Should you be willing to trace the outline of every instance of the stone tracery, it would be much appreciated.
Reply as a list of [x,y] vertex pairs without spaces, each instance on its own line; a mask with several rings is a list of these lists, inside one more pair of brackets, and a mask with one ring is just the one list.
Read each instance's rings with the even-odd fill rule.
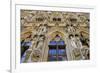
[[[73,12],[68,12],[52,11],[47,11],[25,10],[21,10],[21,28],[24,28],[22,29],[21,30],[21,40],[27,40],[29,37],[30,39],[29,41],[33,44],[28,48],[32,51],[31,54],[29,53],[27,60],[22,61],[25,62],[34,62],[43,61],[47,61],[48,53],[49,48],[48,47],[48,43],[53,39],[56,34],[59,34],[64,40],[66,44],[66,51],[67,51],[66,55],[68,59],[66,60],[78,60],[89,59],[89,29],[89,13]],[[84,49],[84,46],[87,47],[88,49]],[[27,54],[27,49],[25,53]],[[71,37],[70,35],[71,33]],[[45,56],[46,54],[47,56]],[[22,57],[21,58],[22,60]]]

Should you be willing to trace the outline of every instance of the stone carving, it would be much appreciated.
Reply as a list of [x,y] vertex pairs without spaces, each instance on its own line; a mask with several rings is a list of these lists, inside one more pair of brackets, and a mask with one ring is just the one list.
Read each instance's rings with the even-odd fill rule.
[[32,51],[33,50],[29,49],[26,51],[26,54],[24,62],[27,62],[29,58]]
[[82,53],[85,60],[88,59],[90,59],[90,51],[88,47],[86,46],[84,46],[81,50]]
[[77,46],[75,42],[75,38],[74,35],[71,34],[70,36],[69,34],[70,44],[73,48],[77,48]]
[[[61,35],[59,35],[59,32],[58,35],[65,40],[63,41],[66,41],[66,45],[71,52],[69,52],[69,54],[73,54],[74,58],[72,58],[76,60],[85,59],[89,59],[89,49],[88,49],[83,49],[83,46],[84,44],[88,46],[88,48],[89,48],[89,37],[83,38],[85,36],[81,36],[80,32],[85,30],[85,31],[89,33],[89,13],[73,12],[50,11],[30,10],[21,10],[21,31],[22,29],[21,33],[23,37],[22,38],[26,40],[27,38],[25,37],[26,35],[29,39],[28,40],[32,42],[32,49],[31,47],[32,51],[30,55],[30,52],[25,54],[27,54],[26,57],[25,62],[27,62],[28,57],[29,59],[29,63],[31,59],[32,62],[37,62],[42,60],[41,58],[45,57],[43,55],[45,49],[49,50],[47,49],[49,48],[43,48],[48,46],[47,45],[45,42],[46,40],[48,43],[48,39],[53,39],[55,34],[57,34],[58,33],[57,32],[54,32],[54,34],[51,33],[54,31],[62,32],[61,33]],[[29,34],[22,34],[26,32],[31,32],[29,36]],[[61,39],[57,38],[56,37],[56,41],[58,41]],[[52,34],[52,35],[47,36],[49,35],[47,34]],[[47,55],[47,51],[45,54],[46,55]],[[88,34],[87,34],[88,36],[90,35]],[[69,34],[69,39],[68,37]],[[83,42],[85,41],[86,43]],[[30,28],[31,27],[33,28]],[[48,38],[49,37],[51,38]]]
[[79,49],[75,48],[73,51],[73,56],[75,60],[79,60],[82,59],[81,53]]
[[31,61],[34,62],[36,62],[40,60],[41,56],[41,51],[39,50],[33,50],[31,57]]
[[[37,20],[39,20],[43,23],[46,19],[46,22],[51,23],[56,23],[54,24],[58,23],[56,24],[60,23],[64,23],[63,24],[69,23],[75,25],[77,25],[79,23],[86,23],[88,26],[89,22],[89,14],[87,13],[82,13],[78,12],[80,13],[68,12],[64,13],[66,12],[58,12],[54,11],[56,12],[50,11],[46,12],[48,11],[31,11],[31,10],[26,12],[24,9],[23,11],[22,11],[24,15],[23,14],[21,18],[25,18],[23,19],[21,19],[22,21],[21,22],[23,23],[23,20],[25,20],[27,22],[31,22],[38,23],[36,22],[41,23]],[[27,25],[29,23],[25,24]]]
[[68,33],[75,33],[75,28],[71,25],[70,24],[67,28]]

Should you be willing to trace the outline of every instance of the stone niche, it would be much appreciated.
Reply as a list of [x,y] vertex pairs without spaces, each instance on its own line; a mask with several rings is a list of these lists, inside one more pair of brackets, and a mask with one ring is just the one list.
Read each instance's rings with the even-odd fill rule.
[[[82,36],[86,39],[88,39],[88,41],[86,41],[84,42],[89,44],[90,40],[89,42],[89,32],[90,19],[90,15],[89,13],[77,12],[54,11],[50,11],[34,10],[23,10],[19,11],[21,12],[20,21],[21,19],[21,40],[27,40],[28,38],[28,42],[31,42],[32,44],[33,45],[29,46],[29,49],[31,49],[31,52],[26,51],[25,53],[28,54],[25,56],[27,56],[25,60],[22,62],[26,61],[24,62],[41,62],[48,61],[48,55],[49,49],[48,45],[50,42],[50,41],[54,39],[56,35],[59,35],[65,43],[66,45],[66,56],[68,61],[71,60],[80,60],[87,59],[85,60],[89,59],[89,54],[90,56],[89,51],[91,50],[83,49],[84,47],[84,45],[82,45],[82,49],[75,49],[73,47],[71,47],[71,43],[70,43],[71,41],[69,37],[69,35],[73,35],[74,39],[76,34],[78,35],[78,38],[81,38],[81,34],[82,32]],[[42,43],[42,47],[34,47],[38,44],[40,44],[41,45],[41,41]],[[43,40],[41,40],[41,36],[44,36]],[[88,46],[88,47],[85,45],[87,48],[91,48]],[[81,43],[82,43],[80,39],[79,41]],[[87,55],[84,55],[84,54],[85,52]],[[84,56],[86,58],[83,58],[83,56]],[[83,53],[83,55],[82,57],[82,52]],[[73,49],[75,50],[72,50],[70,49]]]

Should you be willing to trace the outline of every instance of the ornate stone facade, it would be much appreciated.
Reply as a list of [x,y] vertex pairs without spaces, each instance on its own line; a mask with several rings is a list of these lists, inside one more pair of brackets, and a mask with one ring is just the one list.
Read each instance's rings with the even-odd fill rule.
[[[51,61],[48,59],[49,57],[50,46],[51,48],[50,44],[51,41],[54,41],[58,42],[63,40],[65,44],[62,46],[61,44],[60,46],[62,49],[65,45],[65,53],[64,58],[60,59],[63,60],[69,60],[67,61],[74,60],[89,60],[90,56],[89,41],[90,43],[89,35],[89,31],[90,17],[89,13],[75,12],[71,12],[53,11],[49,11],[31,10],[22,10],[20,11],[21,15],[20,17],[21,23],[21,62],[40,62]],[[55,60],[59,61],[59,54],[56,55],[57,59]],[[59,44],[56,45],[57,50],[59,50]],[[28,48],[24,48],[27,47],[28,45]],[[28,43],[30,42],[31,44]]]

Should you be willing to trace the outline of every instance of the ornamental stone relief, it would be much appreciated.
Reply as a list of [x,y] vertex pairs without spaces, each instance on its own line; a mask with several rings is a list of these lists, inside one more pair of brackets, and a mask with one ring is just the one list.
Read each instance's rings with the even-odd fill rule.
[[[55,60],[59,61],[59,58],[62,57],[63,57],[62,59],[70,61],[71,60],[85,60],[89,59],[90,54],[89,45],[90,40],[89,39],[89,28],[90,20],[89,13],[78,12],[74,12],[50,11],[32,10],[21,10],[21,18],[20,16],[21,23],[21,41],[25,41],[21,43],[27,43],[28,42],[24,40],[28,40],[31,44],[32,45],[28,46],[31,51],[29,51],[25,48],[24,48],[25,54],[25,58],[21,57],[22,62],[37,62],[50,61],[52,57],[56,57],[56,59],[52,59]],[[65,52],[63,56],[61,55],[59,55],[59,51],[63,52],[60,50],[64,50],[66,53]],[[61,47],[59,47],[58,43],[61,42],[60,44],[64,44],[59,46]],[[50,52],[54,50],[56,50],[57,51],[52,53]],[[54,53],[56,53],[56,55],[52,56],[52,55],[50,55]],[[21,47],[23,47],[22,44],[21,45]],[[53,43],[53,44],[51,43],[52,41]],[[21,48],[22,50],[24,49],[22,48]],[[23,46],[25,47],[26,45]],[[54,39],[55,38],[57,39]],[[53,45],[54,44],[56,45]]]

